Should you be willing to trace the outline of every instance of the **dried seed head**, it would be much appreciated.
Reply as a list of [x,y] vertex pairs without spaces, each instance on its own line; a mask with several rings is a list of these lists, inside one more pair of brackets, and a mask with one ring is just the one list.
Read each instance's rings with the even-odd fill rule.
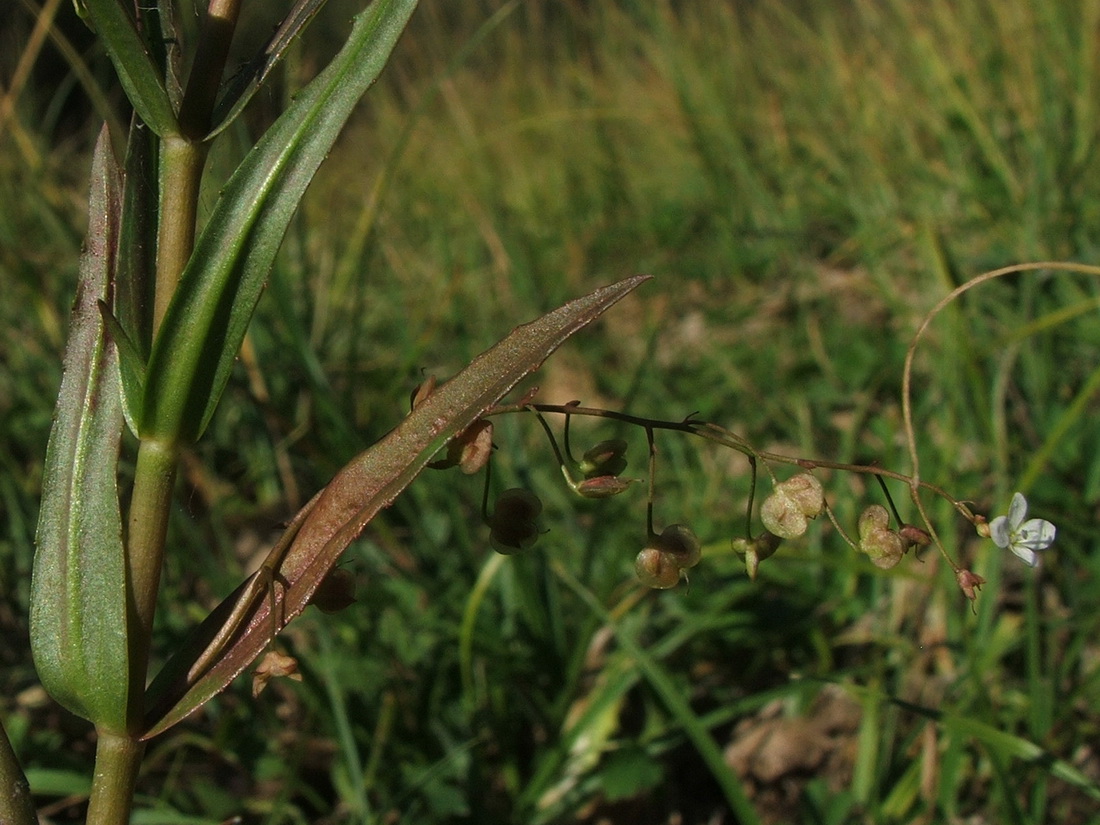
[[777,485],[777,490],[781,490],[794,501],[795,505],[802,514],[808,518],[815,518],[823,512],[825,503],[822,485],[816,477],[808,473],[800,473]]
[[698,564],[701,558],[701,545],[699,540],[692,530],[687,526],[682,524],[674,524],[665,528],[660,535],[655,537],[651,542],[652,546],[672,559],[680,569],[689,569]]
[[487,519],[487,523],[490,528],[490,544],[498,552],[508,555],[524,550],[534,544],[539,534],[539,530],[536,520],[542,509],[541,501],[530,491],[520,488],[511,488],[498,495],[493,513]]
[[961,569],[956,572],[957,582],[966,597],[972,601],[976,600],[977,592],[985,582],[984,578],[975,574],[968,570]]
[[542,504],[539,498],[532,492],[523,488],[508,488],[497,497],[493,519],[520,519],[533,520],[541,514]]
[[493,446],[493,422],[484,419],[480,419],[467,428],[455,441],[459,447],[459,452],[457,462],[462,473],[469,475],[476,473],[485,467],[491,457]]
[[912,524],[904,524],[898,532],[908,548],[914,546],[919,547],[928,547],[932,542],[932,536],[925,530]]
[[889,569],[896,565],[904,555],[908,546],[897,532],[888,528],[890,516],[884,507],[877,505],[869,505],[859,517],[858,530],[860,538],[859,549],[867,555],[875,565],[883,569]]
[[349,569],[337,567],[330,571],[322,580],[310,599],[310,603],[326,614],[331,614],[341,611],[355,602],[355,576]]
[[252,692],[253,698],[258,698],[272,678],[288,678],[294,681],[302,682],[303,676],[298,670],[298,663],[296,659],[290,656],[270,649],[263,657],[253,673]]
[[485,467],[491,457],[493,446],[493,425],[491,421],[479,419],[451,440],[447,446],[446,454],[444,458],[431,462],[428,466],[433,469],[447,469],[458,465],[462,472],[468,475],[476,473]]
[[785,539],[797,538],[805,533],[808,525],[807,517],[794,499],[778,486],[775,491],[767,497],[761,506],[760,517],[766,529],[771,533]]
[[601,441],[585,452],[579,464],[580,469],[585,478],[591,478],[599,476],[617,476],[623,472],[628,464],[625,455],[627,447],[627,442],[621,438]]
[[653,547],[647,547],[637,554],[635,561],[635,569],[638,580],[644,585],[653,589],[668,589],[677,585],[681,576],[681,569],[668,555]]
[[884,529],[873,529],[860,540],[860,548],[878,568],[888,569],[898,564],[905,553],[906,547],[902,539],[895,531]]
[[610,498],[623,492],[640,479],[625,479],[610,475],[601,475],[603,476],[588,477],[573,486],[574,491],[583,497],[595,499]]
[[861,538],[873,530],[880,529],[887,529],[889,524],[890,517],[888,511],[880,505],[875,504],[867,506],[860,516],[858,523],[858,532]]
[[428,398],[434,391],[437,385],[437,379],[430,374],[424,381],[413,390],[410,396],[410,408],[414,410]]
[[745,556],[746,570],[751,580],[755,580],[760,562],[774,554],[782,542],[782,537],[769,532],[765,532],[752,539],[740,538],[733,540],[732,549],[739,554]]

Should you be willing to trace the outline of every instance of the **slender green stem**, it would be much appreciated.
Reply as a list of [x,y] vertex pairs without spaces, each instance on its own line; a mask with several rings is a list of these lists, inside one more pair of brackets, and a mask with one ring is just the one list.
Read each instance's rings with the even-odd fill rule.
[[210,120],[239,13],[240,0],[211,0],[204,18],[195,59],[181,105],[179,120],[182,133],[189,138],[197,141],[203,139],[211,128]]
[[16,825],[37,825],[36,813],[30,793],[28,783],[5,731],[0,724],[0,822]]
[[755,456],[750,455],[748,458],[750,466],[750,480],[749,493],[746,508],[745,531],[744,533],[745,537],[751,537],[752,533],[752,518],[757,482],[757,462]]
[[925,490],[950,502],[963,517],[972,522],[976,519],[965,503],[957,500],[941,487],[924,481],[915,481],[911,476],[890,470],[878,465],[864,465],[792,456],[756,449],[744,438],[718,425],[689,418],[682,421],[673,421],[643,417],[606,409],[585,407],[573,403],[562,405],[525,402],[519,404],[495,406],[487,415],[494,415],[519,412],[550,413],[571,416],[575,415],[606,418],[647,429],[656,429],[687,433],[738,451],[747,456],[753,464],[755,474],[755,458],[765,462],[797,466],[807,470],[831,469],[891,479]]
[[647,426],[645,430],[647,438],[648,448],[649,473],[647,503],[647,542],[652,540],[656,536],[653,523],[654,502],[656,490],[655,474],[656,470],[656,449],[654,432],[653,428]]
[[85,825],[125,825],[129,822],[134,790],[144,748],[143,743],[129,737],[100,732],[97,744],[96,767]]
[[205,145],[180,138],[168,138],[163,141],[161,152],[160,191],[160,209],[157,241],[156,280],[153,327],[155,335],[194,247],[199,193],[206,152]]
[[131,678],[129,728],[132,733],[139,733],[144,710],[141,700],[144,690],[152,629],[161,570],[163,563],[169,513],[179,451],[174,446],[151,440],[143,440],[139,447],[130,512],[127,545],[127,574],[130,587],[131,611],[130,644]]

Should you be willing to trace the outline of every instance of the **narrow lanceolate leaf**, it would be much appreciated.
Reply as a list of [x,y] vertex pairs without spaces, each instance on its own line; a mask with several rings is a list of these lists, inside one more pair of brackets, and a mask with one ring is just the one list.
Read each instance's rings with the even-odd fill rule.
[[147,698],[147,738],[167,729],[217,694],[261,652],[275,633],[305,608],[316,588],[344,551],[381,509],[388,507],[442,447],[476,421],[563,342],[648,278],[637,276],[595,291],[515,330],[509,336],[471,362],[463,371],[429,395],[389,434],[346,466],[293,520],[280,547],[285,553],[274,562],[273,589],[251,586],[259,580],[254,578],[233,593],[203,624],[154,681]]
[[60,704],[107,730],[122,730],[125,722],[128,672],[124,554],[116,477],[122,417],[117,354],[106,333],[98,302],[108,301],[118,235],[120,180],[106,129],[102,130],[94,157],[88,234],[80,266],[80,277],[64,362],[64,373],[47,450],[31,590],[30,631],[33,656],[42,684]]
[[147,377],[141,423],[142,435],[169,441],[196,439],[206,426],[227,381],[252,314],[287,227],[311,179],[329,151],[358,100],[378,76],[416,4],[416,0],[377,0],[357,18],[346,44],[329,65],[297,97],[240,165],[225,187],[185,269],[155,341],[146,373]]
[[215,107],[211,121],[214,125],[206,140],[213,138],[231,124],[242,111],[269,76],[288,48],[293,44],[328,0],[297,0],[267,43],[244,68],[231,79]]
[[158,68],[141,37],[131,12],[122,0],[83,0],[84,11],[104,44],[127,96],[142,120],[161,138],[178,133],[178,121],[163,81],[163,74]]
[[151,342],[155,251],[150,240],[155,237],[155,216],[158,208],[156,192],[158,141],[135,117],[131,122],[125,160],[119,247],[112,315],[105,315],[111,337],[119,349],[123,404],[127,423],[133,433],[137,435],[144,390],[144,378]]

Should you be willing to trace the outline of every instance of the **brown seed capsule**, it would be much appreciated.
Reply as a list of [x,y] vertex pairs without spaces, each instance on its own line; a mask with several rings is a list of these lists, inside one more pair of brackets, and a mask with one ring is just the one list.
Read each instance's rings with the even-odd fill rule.
[[764,532],[753,539],[739,538],[732,541],[732,549],[737,553],[745,556],[747,574],[751,580],[755,580],[760,562],[775,554],[782,541],[781,537],[769,532]]
[[635,569],[637,577],[642,584],[653,589],[667,589],[677,586],[681,576],[681,569],[669,556],[653,547],[648,547],[639,552],[635,560]]
[[462,433],[457,440],[461,444],[457,461],[462,473],[471,475],[483,469],[488,462],[493,450],[493,425],[491,421],[482,419],[475,422]]
[[423,382],[414,389],[410,396],[410,407],[414,410],[428,398],[434,391],[437,385],[437,379],[430,374]]
[[605,475],[586,478],[573,486],[574,491],[583,497],[594,499],[610,498],[623,492],[640,479],[625,479],[610,475]]
[[526,549],[535,543],[539,534],[539,529],[533,521],[521,521],[493,527],[490,532],[490,543],[494,550],[504,555],[511,555]]
[[294,681],[302,682],[303,676],[298,670],[298,662],[292,657],[274,650],[269,650],[263,657],[253,673],[252,692],[253,698],[258,698],[272,678],[288,678]]
[[535,543],[539,534],[539,530],[536,520],[542,509],[542,503],[534,493],[521,488],[510,488],[498,496],[493,514],[488,517],[487,523],[490,528],[490,542],[494,549],[503,554],[512,554],[529,547]]
[[542,510],[542,504],[539,498],[531,491],[521,488],[509,488],[501,493],[496,500],[494,514],[490,517],[490,521],[499,520],[533,520],[539,516]]
[[816,477],[808,473],[800,473],[779,484],[776,490],[781,490],[794,501],[795,505],[802,514],[808,518],[815,518],[823,512],[825,503],[822,485]]
[[884,507],[877,505],[869,505],[859,517],[858,530],[860,538],[859,549],[867,555],[875,565],[883,569],[889,569],[896,565],[904,555],[907,545],[898,533],[888,528],[890,516]]
[[701,558],[701,545],[699,540],[690,528],[682,524],[674,524],[665,528],[660,535],[655,537],[650,545],[671,558],[680,569],[689,569],[697,565]]
[[777,487],[775,491],[767,497],[761,506],[760,517],[765,527],[769,532],[786,539],[791,539],[799,537],[805,533],[808,525],[808,519],[796,502],[784,491]]
[[975,574],[968,570],[962,569],[956,573],[957,582],[966,597],[972,601],[976,600],[977,592],[985,582],[984,578]]
[[333,568],[322,580],[310,599],[310,603],[326,614],[339,612],[355,602],[355,576],[351,571],[345,568]]
[[579,464],[580,469],[585,478],[592,478],[598,476],[616,476],[622,473],[628,464],[624,454],[627,448],[627,442],[621,438],[601,441],[585,452]]
[[493,448],[492,438],[493,434],[493,425],[491,421],[479,419],[451,440],[447,446],[446,455],[442,458],[431,462],[427,465],[433,469],[447,469],[458,466],[465,475],[473,474],[484,468],[491,456]]
[[932,542],[931,535],[925,530],[912,524],[904,524],[898,532],[901,537],[908,547],[914,546],[923,548],[929,546]]

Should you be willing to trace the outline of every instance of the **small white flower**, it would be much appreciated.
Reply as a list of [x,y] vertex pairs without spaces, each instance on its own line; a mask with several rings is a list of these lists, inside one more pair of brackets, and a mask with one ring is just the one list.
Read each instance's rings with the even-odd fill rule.
[[1012,499],[1008,515],[995,518],[989,524],[990,536],[996,545],[1009,550],[1025,563],[1032,567],[1037,567],[1039,562],[1036,551],[1047,549],[1055,540],[1056,528],[1054,524],[1042,519],[1032,519],[1025,521],[1027,510],[1027,501],[1022,493],[1016,492]]

